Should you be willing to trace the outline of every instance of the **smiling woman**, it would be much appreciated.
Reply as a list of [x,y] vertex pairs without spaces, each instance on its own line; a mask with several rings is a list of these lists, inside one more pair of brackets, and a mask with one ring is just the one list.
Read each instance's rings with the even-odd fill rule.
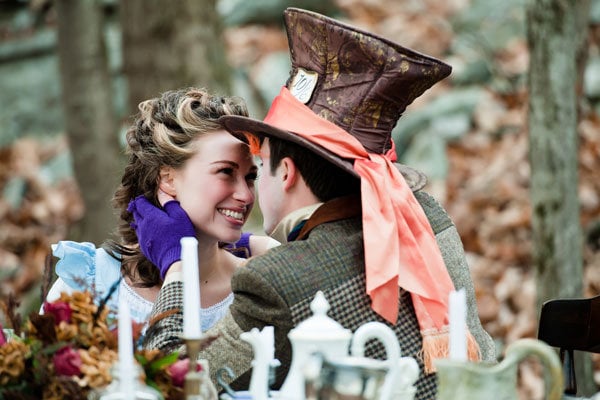
[[[222,129],[217,119],[224,115],[247,115],[246,105],[241,98],[215,96],[202,89],[189,88],[164,92],[160,97],[142,102],[135,121],[126,134],[128,159],[120,185],[115,194],[113,202],[120,215],[119,240],[108,240],[103,248],[98,249],[90,243],[60,242],[54,249],[54,255],[60,258],[55,269],[59,277],[49,294],[49,300],[58,297],[61,291],[81,290],[92,285],[104,295],[114,290],[108,305],[116,310],[119,296],[126,296],[131,307],[132,319],[145,323],[164,277],[165,268],[180,258],[180,248],[155,265],[140,252],[130,203],[134,198],[161,207],[166,216],[169,212],[169,202],[178,201],[184,212],[177,217],[192,221],[193,227],[184,235],[198,238],[200,278],[203,284],[201,295],[203,330],[207,329],[223,316],[233,298],[230,285],[231,276],[244,262],[244,258],[261,253],[278,244],[275,240],[241,232],[255,203],[254,182],[257,176],[257,169],[247,146]],[[170,237],[162,237],[158,244],[170,243]]]
[[169,166],[161,168],[160,179],[160,190],[177,199],[196,227],[200,227],[202,236],[212,237],[224,242],[234,242],[240,238],[240,231],[254,205],[255,197],[254,185],[257,175],[257,168],[252,159],[247,146],[222,129],[196,137],[191,143],[194,153],[180,168],[174,168]]

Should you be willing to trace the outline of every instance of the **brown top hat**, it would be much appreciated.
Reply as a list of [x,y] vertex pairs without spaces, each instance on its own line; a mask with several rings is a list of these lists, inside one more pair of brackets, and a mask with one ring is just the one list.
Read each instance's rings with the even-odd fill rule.
[[[424,55],[372,34],[316,13],[296,8],[289,8],[284,11],[284,19],[291,56],[291,74],[286,84],[290,92],[319,116],[332,122],[359,140],[368,152],[384,155],[392,146],[391,132],[407,106],[429,88],[450,74],[451,67],[437,59]],[[278,128],[255,119],[238,116],[224,116],[219,118],[229,132],[245,142],[245,132],[261,136],[274,137],[290,141],[309,149],[357,177],[352,160],[344,159],[290,131]],[[410,167],[395,163],[413,191],[421,189],[426,183],[425,175]]]

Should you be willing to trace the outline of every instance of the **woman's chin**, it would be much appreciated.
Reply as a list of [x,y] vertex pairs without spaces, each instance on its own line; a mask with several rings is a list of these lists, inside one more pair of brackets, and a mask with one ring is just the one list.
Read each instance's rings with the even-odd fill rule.
[[222,236],[219,240],[220,242],[232,244],[237,242],[241,237],[242,233],[241,229],[240,229],[228,233],[223,235]]

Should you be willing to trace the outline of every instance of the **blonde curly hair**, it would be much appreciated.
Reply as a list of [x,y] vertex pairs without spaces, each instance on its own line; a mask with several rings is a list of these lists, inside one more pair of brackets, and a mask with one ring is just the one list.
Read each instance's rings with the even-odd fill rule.
[[139,195],[143,195],[158,206],[157,194],[161,167],[167,166],[175,168],[181,167],[192,155],[191,143],[199,136],[223,128],[217,119],[224,115],[232,115],[249,116],[244,100],[238,97],[220,97],[198,88],[187,88],[165,92],[159,97],[139,103],[139,111],[134,122],[126,134],[126,152],[128,159],[120,184],[113,197],[113,205],[120,213],[120,222],[118,228],[119,241],[108,241],[107,248],[122,255],[122,273],[135,281],[137,286],[151,287],[161,283],[158,269],[140,252],[136,234],[130,224],[133,220],[132,214],[127,210],[129,202]]

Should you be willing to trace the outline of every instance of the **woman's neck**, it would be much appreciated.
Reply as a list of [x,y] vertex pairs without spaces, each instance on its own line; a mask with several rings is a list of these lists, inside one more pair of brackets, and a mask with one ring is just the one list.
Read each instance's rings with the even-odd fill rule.
[[223,249],[219,248],[218,243],[213,241],[207,242],[199,240],[198,245],[198,260],[200,271],[200,278],[201,282],[208,280],[216,275],[220,275],[220,273],[227,269],[228,260]]
[[236,269],[244,260],[237,257],[226,250],[218,246],[218,243],[213,242],[212,244],[202,243],[199,239],[198,256],[201,299],[202,307],[205,308],[218,303],[228,296],[231,292],[231,279]]
[[[231,293],[230,281],[236,268],[243,264],[245,260],[237,257],[226,250],[219,247],[218,242],[214,241],[210,242],[199,240],[198,247],[198,253],[199,273],[201,292],[201,300],[203,308],[209,307],[221,301]],[[128,285],[132,287],[139,295],[148,300],[154,302],[157,297],[160,285],[147,288],[140,287],[134,280],[127,276],[125,278]]]

